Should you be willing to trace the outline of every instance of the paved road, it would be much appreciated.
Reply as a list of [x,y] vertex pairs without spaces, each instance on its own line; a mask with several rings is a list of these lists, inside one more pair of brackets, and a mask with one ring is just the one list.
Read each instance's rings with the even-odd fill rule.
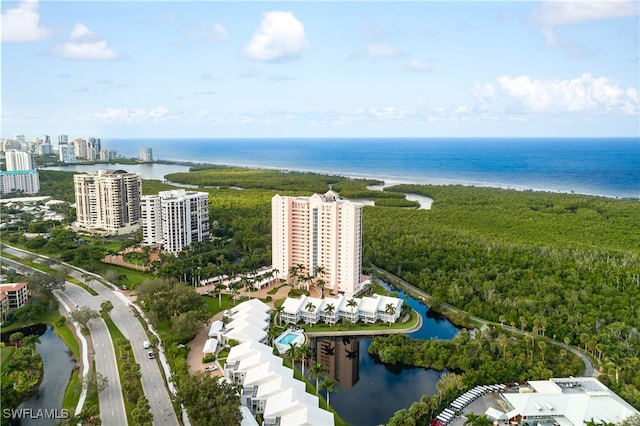
[[[126,338],[131,341],[132,347],[136,361],[140,366],[141,380],[144,393],[149,402],[155,425],[162,425],[179,426],[169,393],[166,388],[164,378],[155,359],[149,359],[147,355],[148,350],[143,348],[142,342],[148,339],[143,326],[133,312],[129,305],[129,301],[120,291],[111,289],[93,279],[89,284],[99,295],[94,297],[80,287],[69,283],[64,293],[72,299],[79,306],[88,306],[96,310],[100,310],[100,304],[106,300],[110,300],[114,308],[111,312],[112,319]],[[68,274],[83,282],[85,271],[76,268],[68,270]],[[101,415],[104,425],[122,426],[127,424],[125,416],[124,421],[108,422],[102,415],[102,400],[101,402]],[[23,256],[24,252],[6,247],[2,249],[15,256]],[[105,374],[98,366],[98,352],[100,348],[96,346],[96,368],[101,374]],[[92,337],[94,325],[92,321],[91,327]],[[104,324],[104,320],[94,322]],[[112,408],[110,404],[106,414]],[[111,353],[113,353],[113,347],[111,343]],[[118,378],[118,388],[120,389]]]
[[[111,337],[105,322],[100,318],[90,322],[89,327],[95,355],[92,359],[95,360],[96,371],[108,379],[108,385],[98,396],[102,425],[122,426],[127,424],[126,412],[118,371],[117,362]],[[82,288],[70,282],[66,282],[65,290],[58,293],[66,304],[72,309],[79,307],[88,306],[92,309],[99,309],[100,300],[90,294]],[[9,259],[2,258],[2,263],[13,267],[23,273],[29,273],[33,270]]]

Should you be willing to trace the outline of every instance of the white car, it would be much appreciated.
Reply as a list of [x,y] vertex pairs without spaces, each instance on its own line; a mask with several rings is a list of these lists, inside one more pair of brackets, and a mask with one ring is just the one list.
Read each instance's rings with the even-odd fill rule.
[[217,370],[218,367],[216,366],[209,366],[205,368],[205,371],[213,371]]
[[151,345],[149,341],[143,341],[143,348],[147,349],[151,347]]

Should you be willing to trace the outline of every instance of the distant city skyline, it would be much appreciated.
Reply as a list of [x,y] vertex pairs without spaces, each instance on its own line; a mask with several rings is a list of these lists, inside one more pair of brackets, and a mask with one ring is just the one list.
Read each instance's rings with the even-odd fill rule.
[[116,138],[387,137],[439,137],[640,136],[639,76],[640,72],[640,2],[615,0],[527,2],[361,1],[278,2],[168,1],[60,2],[27,0],[2,2],[2,139],[22,133],[31,137],[53,136]]

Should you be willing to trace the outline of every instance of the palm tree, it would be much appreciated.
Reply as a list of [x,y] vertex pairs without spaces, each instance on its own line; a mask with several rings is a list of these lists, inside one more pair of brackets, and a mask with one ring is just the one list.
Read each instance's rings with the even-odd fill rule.
[[291,358],[292,364],[292,365],[295,369],[295,360],[297,359],[298,355],[298,344],[293,342],[288,344],[290,345],[289,346],[285,353],[287,357]]
[[307,344],[301,344],[298,348],[299,354],[299,358],[301,362],[301,367],[302,375],[304,378],[306,360],[310,353],[309,348]]
[[296,284],[298,272],[298,267],[294,265],[289,268],[289,275],[291,278],[293,287],[296,287]]
[[328,318],[330,326],[332,326],[333,322],[333,312],[334,314],[336,308],[335,307],[332,303],[328,303],[324,310],[324,311],[326,315]]
[[316,282],[317,287],[320,289],[321,293],[321,298],[324,298],[324,294],[323,290],[326,283],[323,279],[318,279]]
[[217,293],[219,301],[219,307],[221,307],[221,292],[227,287],[221,282],[219,282],[215,285],[214,290]]
[[330,403],[330,393],[333,392],[337,391],[337,382],[334,380],[330,378],[326,378],[321,382],[320,386],[321,388],[326,390],[327,408],[329,407]]
[[464,423],[465,426],[491,426],[492,424],[491,420],[486,416],[485,415],[481,415],[479,416],[472,413],[470,413],[465,415],[466,419]]
[[325,374],[324,366],[320,363],[315,361],[309,372],[310,377],[315,379],[316,396],[318,395],[319,391],[319,378]]
[[[389,304],[385,305],[385,313],[392,316],[395,314],[396,310],[395,306],[391,303],[387,303]],[[390,327],[393,322],[391,321],[390,321],[389,322]]]
[[346,305],[351,308],[352,322],[352,324],[355,324],[355,316],[353,315],[354,311],[354,308],[358,306],[358,305],[357,301],[353,298],[352,298],[348,300]]
[[274,325],[276,317],[278,318],[278,324],[280,327],[281,323],[281,314],[284,310],[284,306],[282,304],[280,305],[275,307],[274,312]]
[[[305,306],[305,308],[308,312],[312,313],[315,312],[316,307],[312,302],[308,302]],[[315,324],[315,320],[313,323]]]

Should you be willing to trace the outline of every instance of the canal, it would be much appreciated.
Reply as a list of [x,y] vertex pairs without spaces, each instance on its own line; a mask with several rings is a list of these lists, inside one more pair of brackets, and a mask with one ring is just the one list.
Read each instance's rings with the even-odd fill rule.
[[47,326],[45,332],[39,338],[41,342],[36,344],[36,348],[43,360],[44,372],[41,383],[37,391],[31,397],[20,404],[18,410],[23,409],[30,410],[31,415],[20,420],[20,426],[53,426],[60,423],[65,414],[62,410],[63,397],[71,376],[74,367],[76,363],[68,348],[54,332],[51,326]]

